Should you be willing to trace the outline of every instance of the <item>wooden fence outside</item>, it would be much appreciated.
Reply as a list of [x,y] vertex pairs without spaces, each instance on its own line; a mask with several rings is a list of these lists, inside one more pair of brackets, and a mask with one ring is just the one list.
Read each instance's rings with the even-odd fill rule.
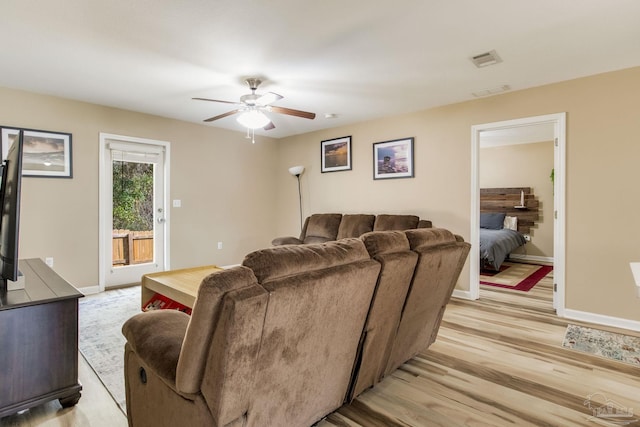
[[147,231],[113,230],[112,237],[113,242],[112,247],[112,260],[113,266],[120,266],[129,265],[152,262],[153,258],[154,243],[153,230]]

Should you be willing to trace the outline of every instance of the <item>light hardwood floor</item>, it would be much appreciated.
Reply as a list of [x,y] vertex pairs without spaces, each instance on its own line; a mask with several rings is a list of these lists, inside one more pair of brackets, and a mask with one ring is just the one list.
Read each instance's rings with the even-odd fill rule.
[[79,356],[79,380],[83,387],[82,396],[76,406],[71,408],[62,408],[57,400],[32,408],[21,414],[16,414],[0,419],[0,426],[5,427],[90,427],[126,427],[128,424],[125,416],[90,366],[80,354]]
[[[595,407],[604,397],[633,412],[640,412],[640,368],[565,349],[561,345],[567,323],[578,323],[556,318],[551,307],[551,279],[544,280],[528,293],[482,287],[480,300],[474,302],[454,299],[447,308],[437,341],[429,348],[350,404],[344,406],[319,423],[317,427],[385,426],[585,426],[608,425],[601,418],[592,419],[593,413],[585,404],[593,393],[601,393],[591,400]],[[84,390],[79,405],[72,409],[62,409],[55,402],[0,421],[0,426],[126,426],[126,420],[95,375],[81,358],[80,375]]]
[[[589,325],[557,318],[552,308],[552,279],[549,275],[528,293],[481,286],[481,299],[473,302],[453,299],[447,308],[437,340],[429,349],[413,359],[349,405],[344,406],[321,423],[319,427],[344,426],[582,426],[608,425],[600,418],[593,419],[593,412],[584,404],[593,393],[601,393],[591,399],[593,406],[601,404],[600,400],[608,399],[624,408],[640,412],[640,368],[561,348],[567,323]],[[617,331],[611,328],[597,328]]]

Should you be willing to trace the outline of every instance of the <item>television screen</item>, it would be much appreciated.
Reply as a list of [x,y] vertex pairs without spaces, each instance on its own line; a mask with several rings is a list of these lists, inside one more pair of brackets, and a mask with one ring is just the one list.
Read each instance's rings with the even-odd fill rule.
[[17,281],[19,273],[18,268],[20,201],[22,170],[23,132],[20,131],[9,149],[6,159],[3,163],[2,180],[0,187],[0,272],[1,286],[6,290],[6,280]]

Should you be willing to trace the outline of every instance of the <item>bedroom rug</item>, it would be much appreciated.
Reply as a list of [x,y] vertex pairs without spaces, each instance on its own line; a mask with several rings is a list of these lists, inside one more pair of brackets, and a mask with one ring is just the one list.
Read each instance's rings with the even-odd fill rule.
[[111,290],[98,294],[87,296],[79,300],[79,350],[126,416],[126,403],[124,381],[124,351],[125,339],[121,332],[122,325],[130,317],[140,312],[140,286]]
[[498,271],[487,269],[482,268],[480,272],[480,276],[485,276],[492,277],[498,274],[507,270],[510,266],[504,263],[500,266],[500,270]]
[[521,263],[504,262],[501,267],[500,272],[493,272],[492,276],[482,270],[480,274],[480,284],[526,292],[532,289],[541,279],[545,277],[553,271],[553,267],[551,266]]
[[633,336],[626,335],[569,324],[567,327],[562,345],[563,347],[602,357],[631,364],[640,367],[640,338]]

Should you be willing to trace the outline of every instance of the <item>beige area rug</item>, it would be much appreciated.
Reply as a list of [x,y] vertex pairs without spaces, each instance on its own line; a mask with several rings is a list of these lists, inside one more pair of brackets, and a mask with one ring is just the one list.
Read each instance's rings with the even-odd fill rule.
[[553,266],[522,263],[504,262],[501,267],[499,272],[483,270],[480,273],[480,284],[504,288],[521,291],[528,291],[532,288],[542,279],[553,272]]
[[125,339],[121,332],[122,324],[132,316],[140,312],[141,294],[140,286],[106,291],[102,293],[88,296],[79,300],[79,349],[82,355],[97,375],[126,416],[126,401],[124,383],[124,351]]
[[567,327],[562,345],[563,347],[602,357],[631,364],[640,367],[640,338],[633,336],[626,335],[569,324]]

